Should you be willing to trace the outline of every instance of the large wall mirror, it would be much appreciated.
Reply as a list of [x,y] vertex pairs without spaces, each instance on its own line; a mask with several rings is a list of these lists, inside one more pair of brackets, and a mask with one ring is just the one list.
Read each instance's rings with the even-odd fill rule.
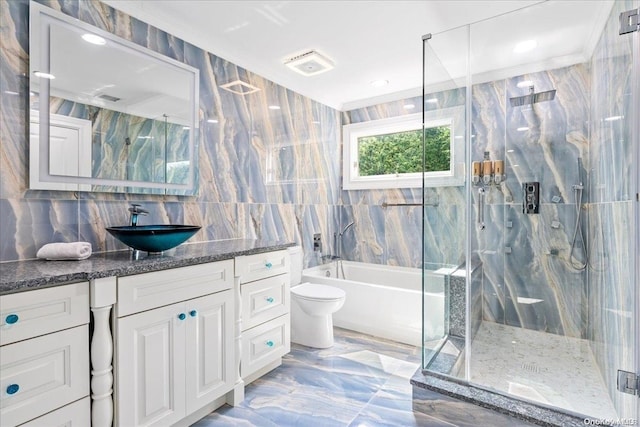
[[33,1],[30,5],[30,188],[51,190],[121,192],[190,195],[195,193],[197,118],[199,73],[197,69],[147,49]]

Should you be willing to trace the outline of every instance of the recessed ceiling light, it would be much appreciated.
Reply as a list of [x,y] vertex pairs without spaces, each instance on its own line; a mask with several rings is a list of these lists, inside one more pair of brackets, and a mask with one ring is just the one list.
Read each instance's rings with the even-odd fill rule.
[[235,94],[244,95],[250,94],[261,90],[259,88],[248,83],[240,80],[236,80],[231,82],[220,85],[221,88],[226,90]]
[[19,95],[19,93],[14,91],[6,90],[3,92],[9,95],[15,95],[13,96]]
[[604,121],[615,121],[620,120],[624,117],[622,116],[609,116],[611,117],[604,118]]
[[41,78],[50,79],[55,79],[55,77],[53,74],[41,72],[40,71],[36,71],[35,70],[34,75]]
[[104,38],[94,34],[89,33],[85,33],[87,34],[82,35],[82,39],[89,43],[97,45],[104,45],[106,44],[106,40]]
[[280,110],[281,108],[280,106],[276,105],[269,105],[268,108],[272,110]]
[[518,83],[517,82],[517,87],[520,88],[528,88],[532,86],[533,86],[533,81],[529,80],[525,80]]
[[320,124],[320,121],[315,120],[313,121],[312,122],[312,123],[317,125]]
[[188,130],[191,128],[187,126],[185,126],[184,125],[183,130]]
[[518,127],[517,130],[519,132],[524,132],[529,130],[529,127]]
[[434,97],[434,98],[427,99],[426,98],[425,103],[431,103],[433,104],[438,103],[438,99]]
[[415,107],[415,105],[413,104],[405,104],[403,107],[403,108],[408,110],[410,109],[414,109]]
[[513,52],[516,53],[522,53],[527,52],[536,48],[537,46],[537,41],[532,39],[531,40],[527,40],[520,42],[514,47]]
[[390,82],[387,80],[381,79],[379,80],[375,80],[370,82],[370,85],[374,87],[382,87],[388,84]]
[[285,60],[285,65],[294,71],[305,76],[311,76],[323,73],[334,68],[334,64],[332,60],[325,56],[315,51],[311,50],[301,54],[297,55]]
[[207,122],[210,123],[218,123],[218,120],[216,119],[208,119]]
[[509,150],[507,150],[507,153],[511,153],[515,151],[512,149]]

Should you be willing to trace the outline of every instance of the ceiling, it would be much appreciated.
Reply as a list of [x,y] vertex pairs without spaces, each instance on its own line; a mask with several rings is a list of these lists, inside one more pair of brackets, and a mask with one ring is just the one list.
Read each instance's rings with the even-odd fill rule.
[[[191,0],[102,0],[111,6],[288,88],[339,110],[345,110],[420,94],[422,86],[422,35],[432,32],[434,50],[443,63],[450,64],[449,75],[459,73],[466,57],[465,39],[438,33],[478,21],[472,28],[472,51],[471,64],[487,76],[497,69],[503,74],[525,71],[527,63],[566,65],[588,59],[614,2],[602,0],[496,1],[474,0],[440,1],[367,0],[251,1]],[[286,59],[312,49],[332,59],[336,68],[324,73],[308,77],[296,73],[284,65]],[[525,55],[513,53],[513,46],[518,42],[534,37],[539,41],[536,51]],[[389,81],[388,85],[374,88],[369,82],[381,79]],[[480,22],[513,11],[517,12],[488,21]]]

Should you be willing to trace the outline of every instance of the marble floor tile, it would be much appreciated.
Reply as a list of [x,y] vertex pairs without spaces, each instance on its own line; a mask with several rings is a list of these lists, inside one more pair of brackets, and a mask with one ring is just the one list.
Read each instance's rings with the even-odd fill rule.
[[[246,387],[244,401],[237,407],[224,406],[196,423],[196,427],[230,426],[265,427],[281,426],[312,427],[348,427],[409,426],[442,427],[479,425],[512,426],[525,426],[516,420],[469,403],[424,390],[419,390],[417,396],[409,380],[420,365],[420,349],[409,345],[394,342],[342,329],[335,328],[335,345],[328,349],[315,349],[293,344],[290,353],[284,357],[282,365]],[[504,419],[511,420],[513,424],[506,424]]]
[[601,375],[586,340],[546,333],[489,322],[483,322],[471,345],[471,382],[488,387],[533,401],[562,408],[580,414],[603,419],[616,419],[617,415],[612,403]]

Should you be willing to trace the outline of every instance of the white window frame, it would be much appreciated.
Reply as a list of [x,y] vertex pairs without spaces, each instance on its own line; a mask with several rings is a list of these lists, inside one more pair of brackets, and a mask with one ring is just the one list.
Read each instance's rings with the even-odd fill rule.
[[[359,176],[358,138],[381,135],[422,129],[422,113],[406,115],[346,125],[343,126],[343,190],[406,188],[417,188],[422,187],[422,173],[413,173]],[[425,172],[425,185],[429,187],[450,186],[464,185],[464,110],[462,106],[443,109],[425,112],[424,128],[429,128],[449,125],[451,130],[450,135],[450,169],[446,171]]]

